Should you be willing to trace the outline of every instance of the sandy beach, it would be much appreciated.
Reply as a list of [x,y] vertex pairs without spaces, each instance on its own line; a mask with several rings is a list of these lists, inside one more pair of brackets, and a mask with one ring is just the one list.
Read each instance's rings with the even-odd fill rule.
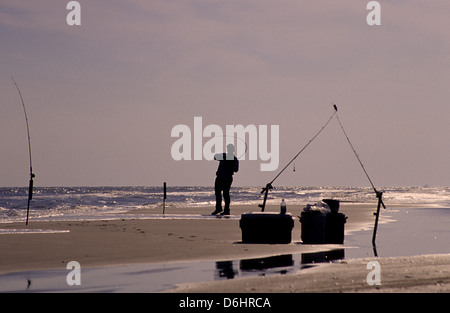
[[[170,207],[166,209],[166,218],[149,218],[148,215],[162,214],[154,209],[138,210],[124,214],[119,219],[84,221],[33,221],[27,226],[23,223],[1,224],[0,245],[0,274],[37,270],[64,269],[69,261],[78,261],[83,268],[119,266],[136,264],[205,261],[222,261],[314,252],[344,247],[341,245],[302,245],[301,240],[301,227],[297,217],[301,211],[301,207],[291,207],[287,209],[295,219],[291,244],[243,244],[239,222],[240,213],[258,211],[254,206],[243,206],[239,208],[232,208],[232,216],[228,218],[200,218],[192,219],[170,218],[177,214],[207,215],[214,210],[210,207],[194,208],[176,208]],[[253,277],[211,282],[186,283],[171,291],[180,292],[366,292],[424,291],[443,292],[450,290],[450,255],[421,256],[390,258],[346,259],[313,267],[296,274],[265,277]],[[346,225],[346,234],[363,229],[372,229],[375,204],[348,204],[342,203],[340,211],[348,217]],[[382,269],[382,284],[378,286],[369,286],[366,281],[369,270],[365,267],[370,260],[378,260]],[[277,213],[278,207],[268,206],[265,211]],[[20,230],[25,230],[30,233],[21,233]]]
[[[293,214],[296,220],[292,234],[292,243],[287,245],[241,244],[241,231],[239,227],[239,215],[245,212],[258,211],[252,206],[232,209],[233,218],[201,219],[170,219],[171,214],[208,214],[215,210],[211,207],[191,208],[166,208],[167,219],[129,219],[127,214],[123,214],[123,219],[91,221],[49,221],[43,222],[31,221],[27,227],[24,223],[2,224],[0,228],[6,230],[46,230],[69,231],[61,233],[0,234],[0,245],[2,252],[0,259],[0,273],[6,272],[57,268],[63,266],[65,262],[75,260],[88,267],[151,262],[158,262],[231,259],[251,257],[259,257],[287,253],[297,253],[324,250],[325,245],[300,245],[301,231],[298,217],[301,208],[292,208]],[[349,206],[349,210],[340,210],[349,216],[346,231],[368,227],[372,222],[370,205],[364,211],[355,206]],[[136,210],[128,213],[141,215],[160,213],[153,210]],[[275,212],[279,208],[268,206],[266,212]]]

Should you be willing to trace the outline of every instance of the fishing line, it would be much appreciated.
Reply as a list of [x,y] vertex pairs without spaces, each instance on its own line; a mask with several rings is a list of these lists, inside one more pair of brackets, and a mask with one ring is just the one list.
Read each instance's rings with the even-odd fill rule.
[[312,143],[327,126],[335,115],[337,113],[336,109],[327,121],[322,127],[309,141],[290,161],[275,177],[273,180],[264,187],[262,189],[261,193],[265,193],[263,203],[264,204],[258,206],[261,207],[261,211],[264,212],[265,208],[265,206],[269,190],[273,189],[272,183],[279,177],[300,154]]
[[[239,140],[244,143],[245,147],[245,151],[241,155],[236,157],[238,159],[239,159],[245,155],[248,150],[248,146],[246,142],[246,141],[241,138],[237,137],[239,136],[223,135],[222,137],[232,138],[235,139]],[[237,151],[236,148],[235,151]],[[234,140],[233,143],[234,145]]]
[[16,87],[20,97],[22,104],[25,117],[26,125],[27,129],[29,154],[30,174],[29,188],[28,197],[28,203],[27,210],[26,225],[28,225],[30,203],[32,199],[33,187],[33,179],[35,176],[32,169],[32,161],[31,146],[31,142],[29,129],[27,113],[26,110],[22,95],[18,86],[16,82],[13,77],[11,77]]
[[338,116],[337,112],[337,108],[335,104],[333,104],[334,110],[335,108],[336,117],[343,132],[349,144],[361,166],[374,191],[378,200],[377,209],[375,213],[373,214],[376,216],[375,221],[372,238],[372,244],[375,257],[376,255],[377,257],[376,242],[375,244],[377,231],[379,217],[380,213],[380,209],[381,205],[385,210],[387,208],[386,207],[382,199],[383,192],[377,190],[374,185],[364,166],[350,140]]
[[343,132],[350,146],[353,151],[363,170],[372,187],[377,194],[378,192],[375,187],[364,166],[358,154],[352,144],[341,122],[337,113],[337,109],[336,105],[333,104],[336,113],[336,117]]
[[269,184],[271,185],[285,170],[308,146],[312,143],[327,126],[330,122],[336,113],[336,110],[322,127],[314,136],[291,160],[275,177]]

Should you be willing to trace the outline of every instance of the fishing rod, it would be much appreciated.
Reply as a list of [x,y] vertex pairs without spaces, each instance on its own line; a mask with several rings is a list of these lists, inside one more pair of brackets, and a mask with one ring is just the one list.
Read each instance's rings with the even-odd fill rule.
[[28,119],[26,110],[23,98],[19,88],[16,82],[13,77],[11,77],[16,87],[20,97],[22,104],[25,117],[26,125],[27,129],[29,154],[30,174],[29,186],[28,197],[27,213],[26,220],[26,225],[28,225],[29,213],[30,204],[32,199],[33,187],[33,179],[35,176],[32,169],[32,161],[31,146],[31,142],[29,128]]
[[336,117],[343,132],[348,142],[364,172],[374,191],[378,199],[377,210],[374,214],[376,216],[375,221],[374,229],[372,239],[372,244],[374,249],[375,255],[376,256],[377,256],[375,243],[378,223],[380,210],[381,205],[385,209],[387,208],[386,207],[382,199],[382,196],[383,192],[377,190],[374,185],[363,164],[351,142],[341,122],[337,113],[337,107],[334,103],[333,106],[335,110],[336,116]]
[[[235,157],[238,159],[239,159],[244,156],[247,152],[248,151],[248,147],[247,143],[244,139],[240,138],[236,135],[235,136],[227,135],[222,135],[223,138],[231,138],[236,139],[236,143],[238,143],[238,141],[240,141],[245,144],[245,149],[243,153],[242,153],[238,156]],[[234,145],[234,141],[232,142],[228,142]],[[226,139],[225,139],[226,141],[228,140]],[[236,151],[237,153],[237,148]]]
[[273,189],[272,183],[279,177],[300,154],[310,145],[327,126],[335,115],[338,114],[336,110],[327,121],[317,133],[312,138],[287,164],[275,177],[273,180],[264,187],[262,189],[261,193],[265,193],[264,196],[263,204],[257,205],[261,208],[261,212],[264,212],[267,198],[269,190]]

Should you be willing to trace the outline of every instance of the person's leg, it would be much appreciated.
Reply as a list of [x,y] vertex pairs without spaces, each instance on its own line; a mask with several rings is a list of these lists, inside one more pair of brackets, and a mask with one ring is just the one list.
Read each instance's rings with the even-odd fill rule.
[[216,203],[216,207],[214,212],[212,212],[212,215],[215,215],[221,212],[222,212],[222,193],[221,195],[222,188],[220,179],[216,178],[214,186],[215,191]]
[[223,188],[223,196],[225,204],[225,206],[223,214],[225,215],[229,215],[230,213],[230,191],[231,186],[232,182],[232,177],[231,179],[224,181]]

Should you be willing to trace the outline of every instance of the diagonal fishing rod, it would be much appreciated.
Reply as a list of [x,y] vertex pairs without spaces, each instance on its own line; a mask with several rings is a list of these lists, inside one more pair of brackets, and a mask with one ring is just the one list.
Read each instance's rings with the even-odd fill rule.
[[[244,139],[240,138],[236,135],[235,136],[229,135],[222,135],[223,138],[230,138],[236,139],[236,143],[237,141],[241,141],[245,146],[244,152],[237,156],[235,157],[238,159],[242,158],[247,152],[248,151],[248,147],[247,143]],[[234,146],[234,140],[233,142],[229,142],[232,143]],[[224,139],[226,140],[228,139]]]
[[334,103],[333,106],[335,110],[337,119],[342,130],[350,146],[353,151],[363,170],[366,176],[375,192],[377,192],[377,191],[365,168],[363,164],[351,142],[341,122],[337,113],[337,107]]
[[382,196],[383,192],[378,191],[375,187],[363,164],[351,142],[341,122],[337,113],[337,107],[334,103],[333,106],[335,110],[336,116],[336,117],[343,132],[350,146],[353,151],[363,170],[375,193],[378,200],[377,210],[376,213],[374,213],[376,217],[375,222],[372,240],[373,247],[374,249],[375,255],[377,255],[376,250],[375,244],[377,229],[380,210],[380,208],[381,204],[385,210],[387,208],[386,207],[382,199]]
[[338,114],[336,110],[322,127],[314,136],[287,164],[275,177],[273,180],[264,187],[262,189],[261,193],[265,193],[263,203],[264,204],[258,206],[261,207],[261,211],[264,212],[265,208],[265,206],[269,190],[273,189],[272,183],[279,177],[300,154],[312,143],[327,126],[335,115]]
[[22,95],[18,86],[16,82],[13,77],[11,77],[16,87],[20,97],[22,104],[25,117],[26,125],[27,129],[29,154],[30,174],[29,186],[28,197],[27,213],[26,220],[26,225],[28,225],[30,203],[32,199],[33,187],[33,179],[35,176],[32,169],[32,164],[31,143],[30,134],[29,130],[28,119],[25,106]]

